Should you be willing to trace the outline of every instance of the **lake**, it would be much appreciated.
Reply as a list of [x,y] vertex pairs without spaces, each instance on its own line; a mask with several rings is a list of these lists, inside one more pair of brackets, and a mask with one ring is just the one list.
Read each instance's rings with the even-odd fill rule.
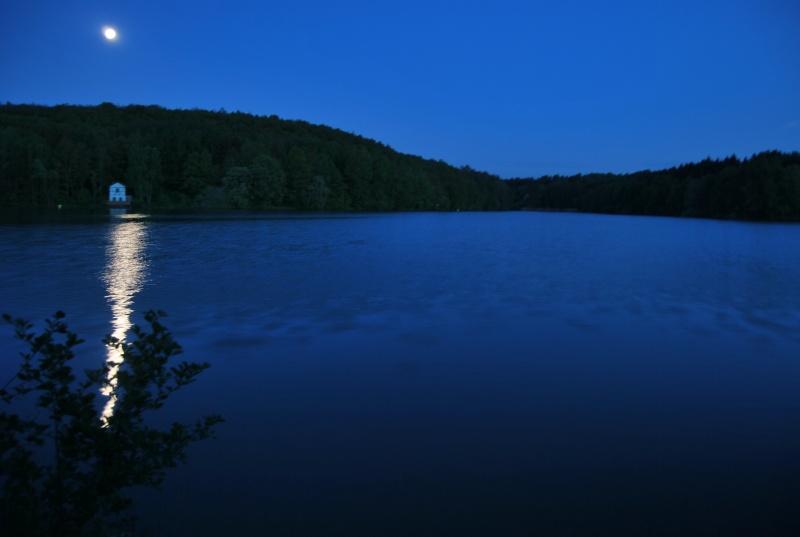
[[[71,327],[85,339],[79,359],[88,364],[104,360],[103,334],[122,333],[148,309],[162,309],[186,359],[210,362],[212,367],[161,411],[170,419],[189,420],[214,411],[225,415],[216,440],[192,445],[188,464],[170,471],[161,492],[136,492],[141,527],[151,535],[672,535],[800,535],[800,226],[685,219],[528,212],[501,213],[108,215],[0,225],[0,311],[38,322],[62,308]],[[15,349],[8,326],[0,328],[1,378],[12,375]]]

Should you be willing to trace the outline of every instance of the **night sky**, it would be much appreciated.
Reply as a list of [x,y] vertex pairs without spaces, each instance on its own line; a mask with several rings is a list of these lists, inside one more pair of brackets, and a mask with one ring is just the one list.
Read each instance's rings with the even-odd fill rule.
[[[0,102],[45,104],[154,104],[167,108],[239,111],[324,124],[383,142],[396,150],[495,173],[505,178],[597,172],[624,173],[731,155],[745,157],[764,150],[798,151],[800,146],[800,4],[794,0],[659,1],[359,0],[224,1],[114,0],[96,1],[6,0],[0,8]],[[109,42],[102,33],[106,25],[118,29],[117,39]]]

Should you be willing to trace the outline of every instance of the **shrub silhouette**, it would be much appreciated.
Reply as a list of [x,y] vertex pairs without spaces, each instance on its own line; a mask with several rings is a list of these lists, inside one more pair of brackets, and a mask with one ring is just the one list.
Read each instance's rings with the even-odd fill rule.
[[[18,371],[0,390],[0,439],[0,525],[3,535],[48,536],[66,536],[87,535],[111,524],[132,521],[126,514],[132,502],[123,492],[133,486],[157,486],[163,481],[166,469],[186,460],[186,449],[190,443],[214,436],[214,426],[223,421],[219,415],[206,415],[191,425],[175,423],[165,430],[147,424],[146,413],[161,408],[172,393],[193,381],[210,364],[183,362],[170,366],[169,360],[183,351],[160,320],[163,313],[150,310],[144,314],[150,330],[134,326],[130,343],[107,336],[104,342],[116,351],[119,361],[108,360],[101,368],[85,371],[83,380],[77,377],[71,366],[75,347],[84,341],[68,329],[63,311],[56,313],[40,334],[32,332],[33,325],[25,320],[3,316],[6,321],[14,325],[16,337],[28,345]],[[104,410],[97,396],[101,391],[111,397]]]

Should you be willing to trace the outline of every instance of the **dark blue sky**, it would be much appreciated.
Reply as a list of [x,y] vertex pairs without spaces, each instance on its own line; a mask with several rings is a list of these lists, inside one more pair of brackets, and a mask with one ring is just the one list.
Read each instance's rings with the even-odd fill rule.
[[[7,0],[0,6],[0,102],[48,104],[155,104],[168,108],[224,109],[324,124],[380,141],[400,151],[489,171],[504,177],[659,169],[707,157],[746,156],[765,150],[800,151],[800,4],[796,0],[542,1],[403,0],[179,1],[159,0],[93,1]],[[120,33],[116,43],[104,40],[102,26],[113,25]]]

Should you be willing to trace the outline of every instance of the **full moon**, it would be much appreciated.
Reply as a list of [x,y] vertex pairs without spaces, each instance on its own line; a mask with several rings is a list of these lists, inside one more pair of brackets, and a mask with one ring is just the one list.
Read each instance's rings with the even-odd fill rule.
[[117,35],[117,33],[115,29],[111,27],[105,27],[103,31],[104,37],[108,40],[112,40],[116,39]]

